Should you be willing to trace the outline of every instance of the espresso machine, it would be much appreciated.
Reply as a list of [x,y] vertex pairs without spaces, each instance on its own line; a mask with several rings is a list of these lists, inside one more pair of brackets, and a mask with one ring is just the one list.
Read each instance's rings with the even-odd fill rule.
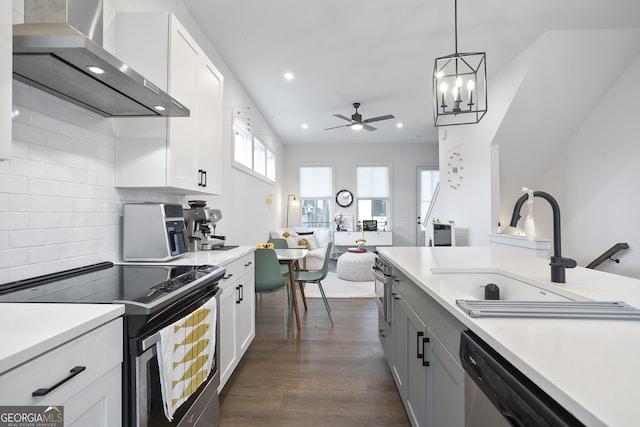
[[216,223],[222,218],[221,210],[206,207],[206,202],[198,200],[188,201],[190,209],[183,209],[184,216],[191,251],[204,250],[210,250],[224,246],[225,242],[225,236],[218,236],[215,232]]

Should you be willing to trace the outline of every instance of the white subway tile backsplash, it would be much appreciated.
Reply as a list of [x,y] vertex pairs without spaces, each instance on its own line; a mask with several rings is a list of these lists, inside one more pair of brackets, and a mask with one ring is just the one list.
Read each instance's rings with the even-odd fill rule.
[[45,163],[61,164],[61,151],[45,146],[36,145],[32,144],[30,148],[29,155],[29,159],[35,161],[39,161]]
[[185,196],[152,191],[115,189],[115,129],[120,119],[108,119],[92,113],[22,83],[13,81],[13,103],[22,113],[13,120],[13,157],[11,161],[0,163],[0,282],[12,281],[105,261],[116,261],[120,260],[122,206],[126,201],[183,203]]
[[76,172],[73,168],[62,166],[49,164],[45,164],[44,167],[45,173],[45,177],[52,180],[59,181],[73,181],[75,177]]
[[81,239],[77,238],[75,230],[84,230],[87,228],[59,228],[55,229],[49,229],[40,231],[44,237],[44,245],[53,245],[67,243],[74,241],[90,240],[89,238]]
[[97,212],[97,199],[80,198],[76,198],[71,200],[71,208],[72,212],[80,213]]
[[[12,159],[20,158],[24,159],[28,159],[29,151],[31,144],[26,142],[21,141],[13,138],[12,147]],[[4,164],[10,164],[9,160],[4,162]]]
[[11,171],[14,176],[22,176],[44,178],[46,174],[44,166],[42,162],[26,159],[15,158],[11,160]]
[[48,195],[46,196],[55,195],[61,195],[61,186],[63,183],[57,181],[53,181],[45,179],[35,178],[29,178],[29,194],[38,195]]
[[[46,136],[46,143],[47,147],[65,152],[73,152],[75,141],[73,138],[60,134],[48,133]],[[62,152],[59,157],[62,159]]]
[[90,170],[78,169],[73,170],[73,181],[79,183],[92,185],[96,185],[97,181],[97,172]]
[[30,213],[28,216],[28,220],[29,228],[34,229],[48,229],[57,228],[61,227],[61,214],[58,212],[49,213],[51,212],[43,212],[41,213]]
[[26,142],[34,144],[45,145],[46,143],[46,133],[44,130],[35,128],[20,122],[14,120],[12,123],[12,139]]
[[43,245],[45,242],[45,238],[43,230],[15,230],[9,232],[9,248],[22,248],[34,246],[39,245]]
[[60,195],[64,197],[88,197],[88,192],[87,185],[82,183],[70,182],[60,182]]
[[29,223],[29,217],[23,212],[8,212],[0,212],[0,230],[13,230],[28,229]]
[[0,268],[7,268],[20,266],[28,263],[28,249],[23,248],[19,249],[9,249],[0,251]]
[[29,189],[29,178],[27,177],[7,175],[0,175],[0,193],[28,193]]
[[31,125],[36,128],[44,130],[50,132],[59,134],[62,130],[62,126],[61,121],[54,117],[40,112],[36,110],[32,110],[30,116],[31,120]]
[[46,211],[46,206],[47,204],[45,198],[40,196],[36,196],[25,194],[9,194],[9,201],[8,210],[12,212],[21,212],[25,213],[34,212],[42,212]]
[[[22,106],[28,106],[29,110],[46,111],[46,98],[42,97],[42,92],[37,90],[32,90],[32,88],[27,85],[16,80],[13,80],[13,103]],[[28,117],[28,115],[23,115],[23,117]]]
[[70,152],[62,152],[60,158],[61,165],[76,168],[87,168],[87,159],[84,157],[78,154]]

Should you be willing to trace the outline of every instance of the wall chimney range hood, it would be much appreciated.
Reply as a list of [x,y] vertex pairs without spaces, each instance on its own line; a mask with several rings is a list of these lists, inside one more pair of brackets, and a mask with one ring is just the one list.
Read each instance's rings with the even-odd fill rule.
[[25,14],[25,24],[13,25],[13,77],[18,80],[106,117],[189,117],[189,109],[105,50],[102,46],[102,0],[24,0]]

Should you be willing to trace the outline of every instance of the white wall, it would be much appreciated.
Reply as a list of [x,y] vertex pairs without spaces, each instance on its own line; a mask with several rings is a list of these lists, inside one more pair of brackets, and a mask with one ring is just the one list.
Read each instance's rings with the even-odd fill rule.
[[[115,119],[104,118],[18,82],[13,83],[13,105],[20,110],[20,115],[14,119],[12,133],[14,158],[0,163],[0,283],[107,260],[116,261],[120,258],[120,225],[123,202],[142,201],[181,203],[201,196],[187,196],[149,191],[115,189]],[[179,18],[210,56],[225,77],[225,94],[223,195],[205,198],[211,206],[222,209],[223,217],[216,231],[227,236],[229,244],[253,245],[280,222],[280,186],[268,184],[231,167],[231,108],[241,105],[252,105],[244,90],[210,44],[204,38],[179,1],[127,2],[128,6],[141,9],[145,7],[169,9],[180,13]],[[277,154],[277,182],[282,178],[283,149],[268,127],[261,129],[264,142]],[[13,0],[14,23],[23,22],[22,0]],[[115,10],[113,2],[106,0],[105,13]],[[264,201],[270,193],[274,196],[270,206]]]
[[[284,183],[283,194],[299,194],[299,167],[303,165],[316,164],[329,164],[334,166],[334,193],[342,189],[350,190],[356,199],[356,166],[367,165],[387,165],[391,167],[391,211],[391,228],[393,232],[394,246],[412,246],[416,244],[417,213],[416,208],[416,171],[418,166],[437,167],[438,147],[434,144],[340,144],[287,145],[286,150],[286,165],[284,173]],[[357,218],[356,203],[347,208],[340,208],[333,200],[333,213],[351,213]],[[282,202],[286,204],[286,197]]]
[[640,204],[636,195],[636,186],[640,181],[640,142],[638,138],[638,119],[640,115],[640,88],[637,83],[640,72],[640,55],[638,55],[607,93],[582,126],[563,149],[558,152],[554,163],[541,179],[539,184],[540,188],[552,188],[562,202],[562,212],[563,254],[577,260],[579,265],[586,265],[615,243],[628,242],[631,249],[620,252],[616,257],[622,261],[619,265],[607,260],[599,269],[610,272],[640,278],[640,228],[637,215]]
[[[639,254],[633,248],[640,244],[640,230],[633,225],[638,204],[630,194],[640,177],[637,166],[640,153],[636,139],[640,88],[635,82],[639,74],[640,30],[559,31],[546,34],[506,67],[489,79],[490,111],[480,124],[445,128],[440,129],[440,159],[442,177],[446,175],[449,152],[460,151],[465,159],[464,186],[456,191],[442,186],[434,215],[444,220],[454,219],[459,228],[467,228],[469,245],[488,245],[488,234],[494,231],[498,220],[509,234],[517,230],[507,228],[514,204],[524,186],[552,194],[559,202],[562,214],[562,255],[575,258],[579,265],[586,265],[616,242],[628,242],[632,249],[618,254],[621,264],[608,263],[600,269],[640,278]],[[552,238],[552,216],[548,203],[537,198],[534,208],[537,237]]]

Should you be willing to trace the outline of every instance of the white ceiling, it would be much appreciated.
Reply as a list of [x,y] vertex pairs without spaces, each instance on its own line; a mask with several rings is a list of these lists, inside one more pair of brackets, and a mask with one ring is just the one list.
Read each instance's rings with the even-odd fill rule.
[[[282,142],[286,144],[321,143],[437,143],[437,132],[433,125],[431,80],[434,58],[454,53],[454,0],[448,0],[183,0],[191,14],[239,80]],[[624,28],[640,27],[640,0],[458,0],[458,52],[487,52],[489,109],[491,115],[491,76],[546,30]],[[339,114],[350,117],[353,112],[352,102],[360,102],[363,119],[392,113],[396,119],[374,123],[377,131],[355,131],[347,127],[327,131],[323,129],[348,123],[332,115]],[[283,78],[284,72],[292,72],[296,77],[290,82]],[[404,128],[395,127],[401,121]]]

